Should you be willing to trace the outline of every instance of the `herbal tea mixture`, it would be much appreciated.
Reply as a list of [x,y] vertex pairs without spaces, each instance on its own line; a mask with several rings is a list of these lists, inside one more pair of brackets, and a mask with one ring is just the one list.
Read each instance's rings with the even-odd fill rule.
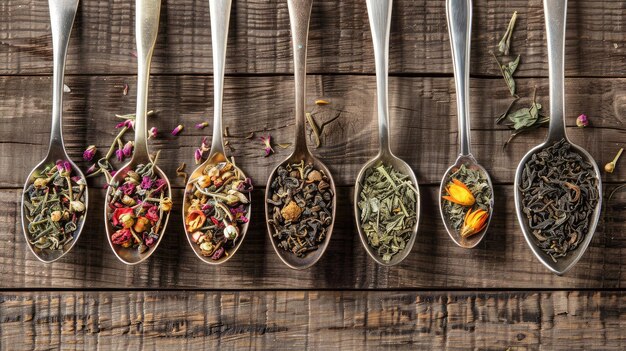
[[326,174],[322,171],[314,169],[311,163],[305,165],[304,160],[299,163],[293,163],[285,166],[281,165],[276,172],[277,176],[271,180],[269,197],[267,201],[271,218],[268,222],[273,229],[272,236],[278,242],[277,246],[282,249],[293,253],[299,257],[304,257],[309,252],[317,249],[320,243],[325,240],[327,231],[332,222],[333,200],[334,195],[330,188],[330,181]]
[[24,204],[26,216],[28,222],[27,229],[30,244],[37,250],[65,250],[74,240],[74,233],[77,229],[86,209],[84,192],[86,187],[84,180],[78,176],[72,177],[72,168],[70,162],[63,160],[45,167],[32,178],[32,182],[26,189],[24,195]]
[[203,171],[201,176],[191,180],[187,192],[187,201],[185,213],[185,226],[194,243],[198,245],[203,256],[210,256],[212,260],[218,260],[229,255],[231,250],[235,247],[243,225],[249,221],[250,195],[252,188],[251,179],[246,177],[232,162],[227,161],[207,166]]
[[484,228],[490,217],[492,193],[487,180],[480,171],[468,168],[463,164],[458,169],[454,170],[450,175],[451,182],[445,187],[448,195],[443,196],[444,202],[443,210],[453,228],[459,233],[462,238],[466,238],[481,232]]
[[369,244],[385,262],[389,262],[395,255],[404,250],[413,233],[417,221],[416,210],[418,192],[409,176],[398,171],[391,166],[380,163],[365,170],[365,177],[359,197],[358,206],[361,212],[360,221],[363,231],[366,235]]
[[115,231],[111,237],[112,243],[123,247],[136,249],[141,253],[146,252],[157,243],[161,234],[162,222],[172,207],[172,201],[168,196],[168,185],[166,180],[160,178],[154,169],[158,157],[158,153],[150,164],[140,164],[126,174],[122,183],[111,183],[107,208],[107,217]]
[[536,239],[536,244],[556,262],[558,258],[566,257],[567,253],[577,248],[584,239],[592,219],[600,195],[598,191],[598,183],[593,166],[583,159],[581,155],[571,149],[571,145],[564,139],[538,152],[526,163],[522,176],[522,180],[518,190],[521,194],[524,214],[526,215],[529,227]]

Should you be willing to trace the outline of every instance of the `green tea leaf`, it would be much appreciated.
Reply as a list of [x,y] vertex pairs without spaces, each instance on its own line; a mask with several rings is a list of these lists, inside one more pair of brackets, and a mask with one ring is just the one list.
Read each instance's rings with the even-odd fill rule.
[[512,16],[510,20],[509,24],[505,33],[498,45],[498,49],[500,53],[504,55],[508,55],[510,50],[510,44],[513,31],[516,22],[517,16],[517,11],[515,11]]

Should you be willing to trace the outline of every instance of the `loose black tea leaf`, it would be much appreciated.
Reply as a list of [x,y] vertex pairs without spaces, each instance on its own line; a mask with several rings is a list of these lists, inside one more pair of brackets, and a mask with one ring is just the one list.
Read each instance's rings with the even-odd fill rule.
[[210,256],[212,260],[216,261],[229,256],[236,245],[243,225],[249,221],[250,195],[252,188],[252,182],[231,162],[227,161],[205,167],[201,176],[191,180],[187,189],[187,200],[185,212],[185,222],[186,228],[193,242],[198,245],[203,256]]
[[270,181],[270,191],[267,204],[271,218],[268,222],[272,229],[272,236],[277,242],[277,247],[301,257],[305,257],[307,253],[316,249],[325,240],[328,228],[332,224],[333,201],[334,194],[330,188],[330,181],[326,174],[322,171],[314,169],[313,164],[306,164],[302,161],[298,163],[292,163],[285,166],[281,165],[276,172],[276,176]]
[[509,55],[510,47],[511,40],[517,17],[517,11],[515,11],[512,16],[510,20],[509,24],[505,33],[498,45],[498,49],[501,54],[505,55]]
[[73,177],[71,165],[67,160],[61,160],[54,164],[47,165],[32,178],[32,183],[25,189],[24,198],[25,216],[28,222],[27,229],[30,238],[29,241],[36,252],[52,250],[59,250],[63,251],[70,247],[74,239],[74,233],[77,229],[85,213],[85,181],[79,177]]
[[528,226],[536,240],[535,244],[555,261],[566,256],[568,252],[576,249],[584,239],[589,229],[596,206],[599,200],[598,183],[593,166],[571,148],[570,144],[564,139],[553,145],[535,153],[525,165],[521,182],[517,190],[521,193],[523,208],[523,212],[526,216]]
[[[465,220],[469,211],[481,213],[477,211],[484,211],[487,216],[483,225],[491,214],[492,192],[488,182],[483,173],[477,170],[462,165],[458,168],[453,170],[449,178],[453,180],[447,187],[449,195],[444,197],[445,202],[443,208],[444,214],[449,220],[449,222],[455,230],[461,232],[464,226]],[[479,233],[483,229],[482,226],[473,226],[472,223],[467,223],[472,230],[470,234],[462,236],[468,236]],[[454,186],[458,187],[456,192]]]
[[410,239],[417,221],[416,210],[418,192],[409,176],[398,171],[391,166],[380,163],[366,170],[362,189],[359,195],[360,200],[358,204],[361,214],[360,219],[362,230],[366,234],[369,244],[378,254],[384,262],[388,262],[397,254],[403,251]]

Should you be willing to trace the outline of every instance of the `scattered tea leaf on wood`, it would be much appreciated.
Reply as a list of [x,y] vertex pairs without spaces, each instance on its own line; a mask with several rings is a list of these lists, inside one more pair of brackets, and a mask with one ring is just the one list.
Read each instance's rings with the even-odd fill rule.
[[576,249],[583,241],[589,230],[596,206],[599,200],[598,183],[593,166],[578,153],[571,148],[571,144],[564,139],[532,155],[524,167],[520,184],[517,190],[521,194],[523,209],[528,226],[536,240],[535,244],[556,262],[560,258],[564,257],[571,251]]
[[520,59],[519,54],[515,60],[511,61],[507,64],[501,64],[497,57],[492,54],[497,63],[500,69],[501,73],[510,92],[511,96],[517,97],[516,92],[516,84],[513,75],[519,65]]
[[318,249],[319,245],[326,239],[328,227],[332,224],[333,202],[334,194],[330,187],[330,181],[327,175],[321,170],[315,169],[312,164],[305,164],[304,160],[299,163],[293,163],[279,166],[274,178],[270,180],[270,190],[267,201],[267,210],[270,217],[268,223],[272,229],[271,234],[276,243],[278,248],[292,253],[299,257],[304,257],[310,252]]
[[318,126],[312,116],[312,114],[307,112],[305,115],[306,115],[306,119],[312,130],[316,147],[319,147],[321,143],[320,140],[320,130]]
[[362,229],[367,237],[368,243],[384,262],[388,262],[397,254],[403,251],[414,232],[414,228],[417,223],[416,213],[418,192],[409,176],[398,171],[390,165],[379,163],[366,170],[363,185],[359,197],[358,207],[360,211],[360,221]]
[[501,54],[505,55],[509,55],[510,47],[511,40],[516,21],[517,17],[517,11],[515,11],[512,16],[506,31],[498,45],[498,49]]

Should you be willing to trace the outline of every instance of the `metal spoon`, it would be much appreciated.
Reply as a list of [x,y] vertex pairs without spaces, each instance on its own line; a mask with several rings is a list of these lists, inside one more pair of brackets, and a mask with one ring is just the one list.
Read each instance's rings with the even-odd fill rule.
[[[203,171],[208,167],[227,161],[224,149],[222,130],[223,84],[226,52],[229,22],[232,0],[209,0],[210,9],[211,30],[214,72],[213,76],[214,80],[214,119],[212,143],[209,156],[201,165],[194,170],[186,186],[183,203],[183,218],[185,218],[190,204],[188,201],[188,191],[192,189],[197,178],[203,175]],[[201,251],[198,244],[194,243],[189,232],[188,233],[186,224],[184,227],[187,239],[190,245],[198,258],[207,263],[218,265],[224,263],[232,257],[240,246],[246,234],[250,220],[241,226],[242,227],[234,247],[228,252],[228,256],[224,256],[218,260],[214,260],[202,255]],[[247,218],[250,218],[251,205],[248,203]],[[243,176],[245,179],[245,175],[239,168],[235,167]]]
[[598,194],[601,194],[601,178],[600,171],[593,157],[584,149],[570,142],[566,133],[564,116],[564,58],[567,0],[543,0],[545,16],[548,52],[549,70],[550,114],[550,122],[548,134],[546,141],[530,150],[521,160],[516,171],[515,182],[515,201],[517,217],[526,241],[539,261],[555,274],[562,275],[574,266],[585,252],[593,236],[600,216],[602,197],[599,197],[589,229],[585,236],[584,240],[575,251],[570,252],[564,257],[555,262],[536,245],[534,236],[526,221],[526,216],[523,212],[522,196],[519,191],[525,164],[531,159],[532,155],[547,147],[563,139],[570,143],[573,150],[577,151],[586,161],[592,164],[598,181]]
[[[272,171],[267,184],[265,196],[265,213],[269,237],[275,251],[283,262],[291,268],[296,269],[307,269],[316,263],[324,253],[331,237],[334,224],[336,208],[336,194],[334,181],[327,167],[317,158],[311,154],[306,143],[305,124],[305,99],[306,77],[306,60],[308,33],[312,4],[312,0],[288,0],[288,5],[291,28],[294,57],[295,85],[295,105],[296,123],[295,144],[293,153]],[[278,167],[285,164],[301,162],[303,159],[305,163],[312,163],[315,168],[324,172],[329,179],[330,189],[334,195],[332,201],[332,220],[327,229],[327,233],[324,242],[319,245],[318,249],[310,252],[303,258],[297,257],[296,255],[278,248],[273,235],[273,229],[269,223],[272,216],[267,205],[268,196],[271,192],[271,184],[277,173]]]
[[[446,12],[452,53],[457,101],[457,109],[459,128],[460,153],[454,164],[447,169],[443,176],[440,188],[439,199],[440,212],[446,229],[451,239],[458,245],[464,248],[472,248],[480,243],[488,229],[493,212],[493,186],[489,174],[477,161],[471,153],[470,148],[469,87],[469,69],[471,38],[472,4],[471,0],[446,0]],[[492,194],[489,203],[489,218],[484,228],[478,233],[465,238],[460,235],[459,231],[455,229],[444,211],[444,201],[442,197],[446,192],[446,187],[451,181],[450,177],[451,173],[462,165],[467,168],[479,171],[487,181]]]
[[[78,7],[79,0],[49,0],[49,6],[53,46],[53,92],[51,137],[47,156],[29,174],[26,181],[22,198],[22,208],[21,212],[23,232],[30,249],[37,258],[45,263],[51,263],[61,258],[73,248],[81,233],[86,219],[88,202],[88,191],[85,178],[80,169],[69,159],[64,146],[62,131],[62,110],[63,82],[67,49],[74,20]],[[81,182],[85,184],[84,197],[85,210],[73,234],[73,241],[62,250],[43,250],[35,249],[30,243],[30,239],[27,228],[29,223],[26,217],[25,198],[27,189],[33,182],[36,175],[44,168],[49,165],[53,164],[58,160],[64,160],[69,161],[73,173],[81,178]]]
[[[158,32],[159,19],[161,0],[136,0],[136,32],[138,67],[136,117],[134,129],[135,130],[134,152],[130,161],[115,174],[110,183],[122,183],[128,172],[134,169],[137,165],[150,163],[151,159],[148,152],[147,137],[147,102],[150,64]],[[141,254],[137,249],[123,247],[112,243],[111,236],[114,230],[108,218],[109,205],[105,205],[105,218],[107,239],[116,257],[126,264],[131,265],[137,264],[148,258],[157,248],[163,237],[169,217],[169,211],[163,213],[165,217],[161,228],[159,237],[153,247]],[[171,198],[171,188],[168,178],[159,167],[154,167],[159,177],[167,182],[167,197]],[[112,188],[108,187],[105,199],[109,200]]]
[[[366,163],[359,172],[355,186],[354,205],[355,217],[359,234],[361,241],[370,257],[379,264],[386,266],[396,265],[406,258],[414,245],[420,214],[420,200],[418,184],[415,174],[408,164],[393,154],[390,148],[389,140],[388,77],[389,43],[391,17],[393,0],[366,0],[374,48],[376,70],[379,143],[379,154]],[[411,236],[404,249],[393,257],[389,262],[385,262],[369,244],[360,222],[361,214],[358,204],[366,170],[381,162],[386,165],[391,165],[398,171],[408,176],[418,191],[416,205],[416,216],[417,220],[412,230]]]

